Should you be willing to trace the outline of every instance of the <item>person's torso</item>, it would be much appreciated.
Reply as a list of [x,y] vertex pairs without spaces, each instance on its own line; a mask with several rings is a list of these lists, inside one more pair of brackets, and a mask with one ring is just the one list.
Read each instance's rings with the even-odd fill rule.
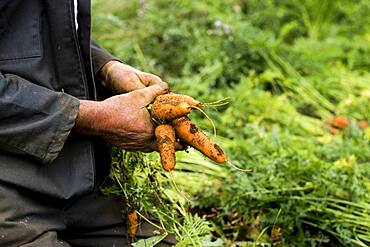
[[[68,93],[80,99],[90,99],[94,100],[96,96],[91,66],[90,49],[90,1],[84,0],[78,1],[78,30],[76,30],[74,0],[10,0],[3,3],[9,2],[9,6],[5,6],[5,13],[0,21],[3,25],[0,29],[0,72],[16,74],[38,85],[57,91]],[[0,151],[0,181],[12,184],[58,198],[65,199],[92,189],[97,185],[95,170],[96,153],[94,155],[94,143],[101,145],[100,141],[94,142],[91,137],[72,134],[68,139],[63,149],[56,160],[52,164],[42,165],[33,160]],[[103,159],[107,160],[107,151],[101,151]]]

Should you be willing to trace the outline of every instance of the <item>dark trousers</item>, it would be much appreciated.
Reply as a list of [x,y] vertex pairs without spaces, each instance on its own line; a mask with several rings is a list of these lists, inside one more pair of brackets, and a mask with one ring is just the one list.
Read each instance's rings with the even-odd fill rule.
[[[0,183],[0,247],[8,247],[19,246],[28,247],[33,246],[37,247],[72,246],[103,246],[128,246],[127,231],[127,224],[125,220],[122,216],[122,206],[120,202],[112,197],[103,196],[100,192],[96,192],[84,195],[74,199],[59,201],[22,189],[6,185]],[[150,225],[142,221],[138,234],[138,238],[148,237],[153,234],[154,228]],[[175,241],[167,239],[168,241],[160,245],[164,246],[171,246]]]

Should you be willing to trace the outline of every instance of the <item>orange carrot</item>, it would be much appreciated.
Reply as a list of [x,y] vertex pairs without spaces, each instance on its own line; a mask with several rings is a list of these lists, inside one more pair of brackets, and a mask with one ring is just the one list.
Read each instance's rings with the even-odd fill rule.
[[[176,140],[175,145],[175,151],[184,151],[186,150],[188,146],[182,142],[178,140]],[[155,142],[152,147],[153,151],[155,151],[159,152],[159,147],[158,142]]]
[[166,103],[177,104],[186,103],[191,107],[201,107],[202,105],[202,103],[196,100],[190,96],[186,95],[177,94],[173,93],[169,93],[167,94],[161,95],[155,98],[157,102]]
[[172,126],[170,125],[163,124],[156,127],[155,132],[155,134],[157,141],[160,155],[163,168],[167,171],[172,171],[174,168],[176,163],[175,152],[175,132]]
[[163,103],[179,104],[184,102],[190,105],[190,107],[198,109],[202,107],[213,106],[221,106],[227,104],[228,102],[227,103],[228,98],[226,98],[212,102],[206,102],[208,103],[198,101],[191,97],[191,96],[179,94],[172,93],[168,93],[168,94],[161,95],[157,97],[156,96],[156,101]]
[[190,105],[185,102],[178,104],[171,102],[166,102],[155,101],[152,105],[152,107],[151,112],[153,117],[160,122],[167,122],[172,120],[186,115],[190,113],[191,109]]
[[128,233],[131,238],[134,238],[136,235],[138,228],[138,216],[136,210],[135,210],[127,214],[128,220]]
[[327,120],[327,123],[333,127],[336,128],[340,129],[344,129],[348,126],[349,122],[347,118],[342,116],[337,116],[333,119],[331,119]]
[[359,127],[363,129],[364,129],[368,126],[368,122],[366,120],[363,120],[359,121]]
[[177,136],[179,138],[186,143],[201,152],[206,156],[212,160],[218,163],[223,163],[227,161],[227,157],[223,150],[216,144],[209,139],[201,130],[197,128],[195,124],[192,123],[188,117],[182,117],[172,121],[171,124],[174,128]]

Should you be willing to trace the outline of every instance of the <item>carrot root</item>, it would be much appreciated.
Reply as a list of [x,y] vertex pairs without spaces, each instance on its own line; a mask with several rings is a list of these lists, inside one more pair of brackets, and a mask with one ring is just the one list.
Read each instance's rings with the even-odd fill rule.
[[195,106],[200,107],[202,103],[196,100],[190,96],[186,95],[177,94],[173,93],[169,93],[167,94],[161,95],[157,97],[156,96],[156,101],[162,103],[170,102],[173,104],[187,103],[188,104],[191,106]]
[[227,158],[225,153],[217,144],[213,142],[201,131],[197,128],[195,124],[192,123],[188,117],[182,117],[172,121],[171,124],[174,128],[177,135],[180,139],[189,145],[201,152],[209,158],[214,161],[218,163],[222,163],[226,162]]
[[154,118],[161,122],[167,122],[172,120],[186,115],[190,113],[192,108],[191,107],[188,103],[184,102],[178,104],[171,102],[167,102],[155,101],[152,106],[152,107],[151,111]]
[[175,152],[175,145],[176,141],[175,136],[175,132],[172,126],[170,125],[160,125],[156,127],[155,132],[156,140],[157,138],[158,147],[160,155],[163,168],[167,171],[172,171],[174,168],[176,163]]
[[136,210],[135,210],[127,214],[128,220],[128,224],[129,226],[128,233],[131,238],[134,238],[136,236],[138,228],[138,216]]

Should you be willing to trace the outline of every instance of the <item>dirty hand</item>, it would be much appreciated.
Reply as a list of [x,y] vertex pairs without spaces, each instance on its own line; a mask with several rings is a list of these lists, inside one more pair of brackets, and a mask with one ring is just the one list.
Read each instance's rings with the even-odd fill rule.
[[117,61],[110,61],[104,65],[100,72],[101,77],[103,85],[114,93],[120,94],[123,93],[131,92],[138,89],[142,89],[149,86],[156,85],[160,85],[164,87],[168,87],[167,83],[162,81],[161,78],[153,74],[143,72],[135,68]]
[[128,93],[114,96],[100,102],[84,100],[80,100],[80,110],[76,120],[75,130],[79,132],[86,134],[101,136],[109,143],[127,150],[137,150],[146,152],[153,151],[155,147],[154,127],[151,118],[150,114],[146,107],[148,104],[152,103],[157,96],[166,93],[168,89],[167,85],[161,84],[156,84]]

